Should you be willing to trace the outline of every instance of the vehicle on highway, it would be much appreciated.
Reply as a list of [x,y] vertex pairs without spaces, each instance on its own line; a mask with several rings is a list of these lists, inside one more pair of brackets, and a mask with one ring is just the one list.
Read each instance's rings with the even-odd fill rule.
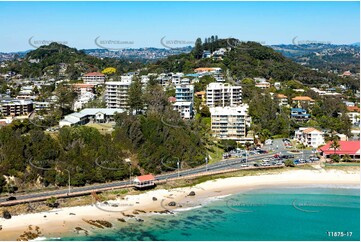
[[241,167],[248,167],[248,165],[246,164],[241,164]]
[[5,200],[7,201],[11,201],[16,200],[16,197],[12,196],[10,197],[9,197]]

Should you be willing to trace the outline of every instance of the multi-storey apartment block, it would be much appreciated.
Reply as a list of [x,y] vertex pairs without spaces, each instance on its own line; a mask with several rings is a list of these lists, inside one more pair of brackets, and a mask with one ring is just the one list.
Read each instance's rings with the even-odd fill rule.
[[182,118],[187,119],[189,119],[193,117],[193,110],[194,90],[194,86],[192,85],[177,85],[176,88],[175,93],[175,97],[176,101],[173,105],[175,110],[176,110],[180,113]]
[[84,83],[87,84],[91,84],[95,85],[104,84],[105,82],[105,75],[101,73],[97,72],[94,72],[90,73],[84,74],[82,78]]
[[227,83],[219,83],[213,82],[215,83],[211,83],[207,86],[206,93],[206,105],[209,107],[215,107],[236,106],[242,104],[242,87],[240,86],[233,86]]
[[33,102],[29,100],[6,99],[5,99],[0,101],[1,109],[1,114],[4,116],[17,116],[26,115],[32,112],[33,110]]
[[128,107],[128,90],[131,83],[131,82],[132,81],[128,80],[127,81],[113,82],[107,82],[105,83],[106,87],[105,97],[106,105],[107,108],[118,108],[127,109]]
[[234,107],[210,107],[211,117],[211,128],[214,136],[221,139],[230,139],[234,140],[239,141],[243,140],[246,136],[246,127],[250,125],[250,119],[248,113],[248,106],[249,105],[245,104],[240,106]]

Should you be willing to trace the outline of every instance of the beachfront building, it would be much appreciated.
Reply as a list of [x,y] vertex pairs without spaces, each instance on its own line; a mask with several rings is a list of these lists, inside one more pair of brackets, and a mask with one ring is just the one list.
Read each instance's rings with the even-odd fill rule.
[[210,107],[211,119],[211,129],[214,136],[220,139],[230,139],[238,141],[242,141],[246,136],[246,128],[250,126],[250,118],[248,114],[248,105],[244,104],[236,107]]
[[88,73],[84,75],[83,75],[82,79],[85,84],[91,84],[95,85],[104,84],[105,82],[105,75],[101,73],[97,72],[90,72],[92,73]]
[[0,100],[0,108],[1,106],[0,112],[2,116],[19,116],[26,115],[30,114],[33,110],[33,101],[29,100],[23,100],[8,98],[10,99],[4,99]]
[[315,100],[307,96],[297,96],[293,98],[292,99],[292,103],[296,105],[299,108],[301,108],[305,106],[305,105],[310,106],[314,104],[315,102]]
[[96,108],[87,108],[78,112],[67,115],[61,120],[59,122],[59,126],[61,127],[65,126],[84,125],[88,123],[106,123],[113,122],[114,120],[114,116],[118,113],[122,113],[126,110],[122,109],[118,109]]
[[323,132],[311,127],[302,127],[295,131],[295,134],[294,139],[298,142],[302,144],[307,147],[311,147],[316,148],[325,143],[324,136],[324,132]]
[[332,148],[332,141],[328,142],[326,145],[322,146],[319,150],[324,157],[328,158],[333,155],[338,155],[342,157],[345,155],[349,155],[352,159],[359,160],[360,158],[360,141],[358,140],[356,141],[338,141],[340,147],[336,148],[337,149]]
[[133,181],[135,187],[138,188],[149,188],[155,186],[155,178],[152,174],[148,174],[148,175],[137,176]]
[[124,81],[119,81],[107,82],[105,83],[106,87],[105,96],[106,107],[109,108],[118,108],[127,109],[128,107],[128,90],[130,86],[131,82],[132,81],[128,79],[124,79]]
[[220,83],[215,82],[208,84],[208,85],[206,89],[206,105],[209,107],[216,107],[237,106],[242,104],[242,87],[240,86],[233,86],[227,83]]

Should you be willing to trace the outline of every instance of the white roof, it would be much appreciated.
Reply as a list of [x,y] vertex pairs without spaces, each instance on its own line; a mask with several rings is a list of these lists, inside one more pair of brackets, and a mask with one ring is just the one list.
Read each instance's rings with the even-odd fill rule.
[[98,113],[102,113],[106,115],[114,115],[117,111],[117,113],[121,113],[125,111],[124,109],[118,109],[100,108],[87,108],[85,109],[84,109],[79,112],[73,113],[65,116],[63,120],[59,121],[62,122],[68,122],[74,124],[78,122],[83,118],[87,116],[94,116]]
[[224,107],[211,107],[210,109],[211,115],[247,115],[248,111],[248,105],[244,104],[244,105],[233,107],[228,107],[230,106]]
[[191,106],[192,104],[192,102],[176,102],[172,105],[177,106]]

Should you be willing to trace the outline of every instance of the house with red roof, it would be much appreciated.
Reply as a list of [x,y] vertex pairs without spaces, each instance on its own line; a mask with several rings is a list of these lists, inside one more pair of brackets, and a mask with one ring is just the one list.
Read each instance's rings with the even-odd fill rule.
[[341,157],[347,154],[351,156],[351,158],[356,159],[360,159],[360,141],[340,141],[338,142],[340,146],[340,147],[336,149],[332,148],[332,141],[331,141],[326,144],[327,145],[322,146],[319,150],[324,157],[328,158],[332,155],[337,154],[335,155],[340,155]]
[[91,84],[95,85],[104,84],[105,82],[105,75],[99,72],[90,72],[92,73],[88,73],[82,76],[83,82],[86,84]]
[[133,181],[136,188],[147,188],[155,186],[155,177],[151,174],[146,174],[148,175],[137,176]]

